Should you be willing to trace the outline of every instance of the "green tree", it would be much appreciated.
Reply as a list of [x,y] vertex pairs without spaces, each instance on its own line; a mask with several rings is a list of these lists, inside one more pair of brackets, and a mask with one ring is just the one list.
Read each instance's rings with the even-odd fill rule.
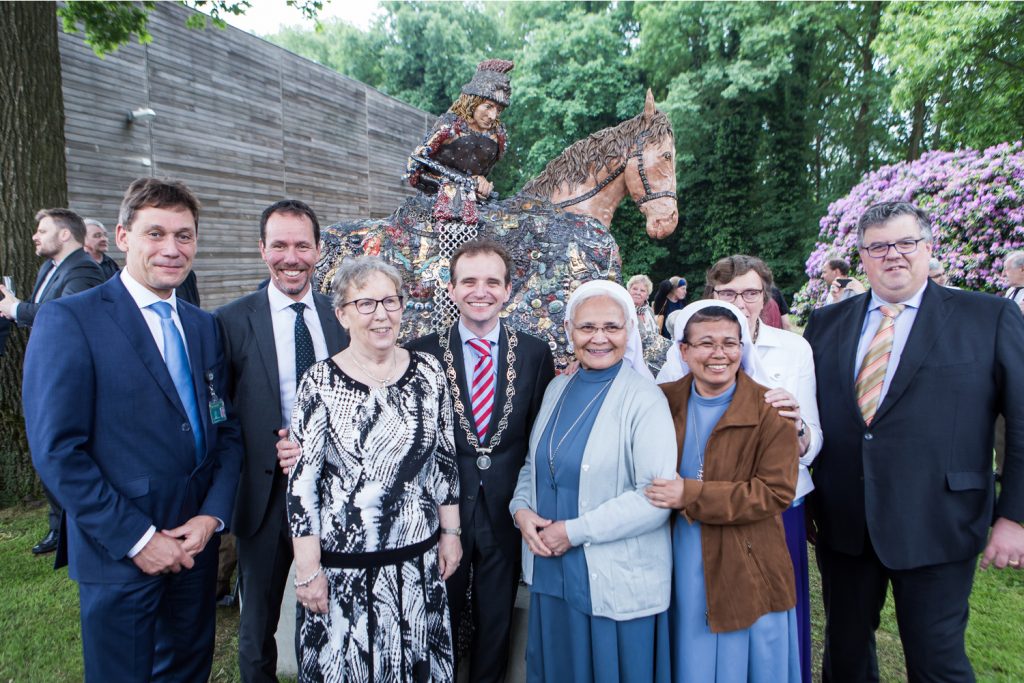
[[926,148],[972,147],[981,148],[1019,138],[1024,127],[1024,5],[1017,2],[937,3],[913,3],[900,1],[888,6],[882,18],[878,48],[888,59],[895,81],[891,91],[892,103],[897,110],[918,110],[921,119],[916,147],[907,156],[914,159]]
[[384,37],[381,33],[364,31],[337,18],[324,21],[315,31],[296,27],[287,27],[267,38],[279,46],[352,78],[375,87],[380,87],[383,80],[383,69],[379,59]]

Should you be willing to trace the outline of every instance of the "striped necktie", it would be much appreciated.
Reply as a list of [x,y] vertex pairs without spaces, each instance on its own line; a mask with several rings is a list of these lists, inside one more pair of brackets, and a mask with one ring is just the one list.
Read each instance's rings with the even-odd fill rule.
[[495,375],[493,362],[490,351],[490,342],[485,339],[470,339],[467,343],[477,356],[473,371],[472,384],[470,388],[472,410],[477,434],[481,443],[485,441],[494,402],[495,386]]
[[895,320],[906,307],[901,304],[881,305],[879,310],[883,316],[878,328],[867,349],[856,382],[856,388],[858,405],[866,424],[870,425],[877,410],[892,349],[895,330]]

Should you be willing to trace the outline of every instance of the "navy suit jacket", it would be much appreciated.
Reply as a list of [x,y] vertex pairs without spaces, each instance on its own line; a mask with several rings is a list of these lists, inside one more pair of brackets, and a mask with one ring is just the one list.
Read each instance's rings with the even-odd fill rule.
[[[857,348],[871,295],[865,294],[813,311],[805,332],[814,354],[824,446],[813,467],[813,499],[819,542],[841,553],[858,556],[865,547],[866,533],[883,565],[898,570],[965,560],[983,550],[994,515],[1024,521],[1024,319],[1014,303],[994,296],[945,288],[929,282],[890,386],[870,426],[866,426],[856,403],[855,368]],[[996,503],[993,470],[994,421],[1000,412],[1007,420],[1007,450],[1001,493]]]
[[[278,363],[268,292],[264,287],[217,310],[216,317],[220,325],[229,380],[229,392],[241,424],[245,452],[235,508],[233,530],[236,536],[244,538],[252,536],[260,529],[270,504],[273,480],[279,469],[276,450],[277,437],[275,431],[281,427],[281,408]],[[335,315],[329,297],[314,292],[314,300],[329,355],[336,354],[348,345],[348,336]]]
[[48,282],[38,302],[35,302],[36,295],[46,276],[54,268],[52,260],[47,259],[39,269],[31,297],[21,302],[17,308],[16,321],[18,325],[25,327],[31,326],[39,309],[43,304],[55,299],[84,291],[103,283],[106,279],[98,264],[80,247],[67,256],[60,264]]
[[177,301],[205,430],[206,452],[198,465],[188,419],[160,353],[139,309],[117,276],[97,288],[57,300],[39,310],[26,353],[23,390],[24,411],[32,459],[44,483],[65,508],[57,566],[68,563],[72,579],[97,583],[125,583],[146,577],[126,555],[152,525],[159,530],[172,528],[199,514],[216,516],[229,526],[241,459],[240,431],[229,406],[227,421],[213,425],[208,408],[212,389],[222,400],[227,398],[226,372],[214,317],[182,301]]

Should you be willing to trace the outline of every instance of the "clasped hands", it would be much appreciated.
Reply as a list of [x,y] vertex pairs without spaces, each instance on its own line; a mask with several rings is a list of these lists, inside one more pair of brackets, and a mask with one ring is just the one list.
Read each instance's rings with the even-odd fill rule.
[[221,523],[215,517],[207,515],[197,515],[178,527],[172,529],[157,531],[140,551],[132,560],[140,570],[149,575],[154,575],[179,572],[183,569],[191,569],[194,565],[194,557],[203,550]]
[[530,509],[523,509],[516,512],[514,517],[523,537],[529,548],[536,556],[545,557],[554,557],[564,555],[572,546],[567,535],[564,521],[554,521],[543,518]]

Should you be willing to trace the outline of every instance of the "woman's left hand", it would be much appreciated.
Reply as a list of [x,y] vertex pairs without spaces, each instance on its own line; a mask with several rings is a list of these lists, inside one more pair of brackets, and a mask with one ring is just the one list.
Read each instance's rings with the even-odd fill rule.
[[439,569],[443,580],[447,580],[456,570],[460,563],[463,552],[460,537],[450,534],[441,533],[440,540],[438,546]]
[[644,492],[649,502],[656,507],[681,510],[684,506],[684,480],[677,475],[675,479],[671,480],[654,478],[651,483]]
[[540,530],[539,534],[545,545],[553,552],[555,556],[560,556],[573,547],[569,539],[566,530],[564,521],[558,521]]

